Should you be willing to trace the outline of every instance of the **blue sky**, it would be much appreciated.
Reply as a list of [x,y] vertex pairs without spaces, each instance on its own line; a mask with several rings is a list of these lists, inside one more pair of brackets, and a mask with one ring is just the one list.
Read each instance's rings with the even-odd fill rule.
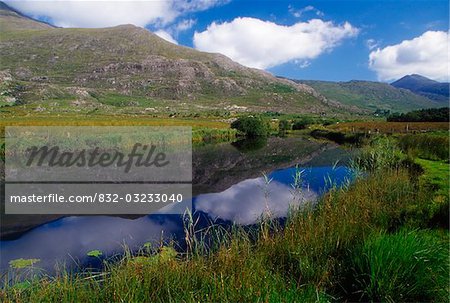
[[310,79],[340,81],[356,79],[377,80],[376,72],[368,68],[370,50],[367,45],[367,40],[372,39],[381,47],[397,44],[403,41],[415,38],[430,30],[448,31],[449,27],[448,1],[366,1],[362,0],[356,1],[251,1],[236,0],[226,5],[195,14],[191,17],[198,20],[196,26],[189,30],[179,34],[178,40],[182,45],[193,46],[192,37],[195,31],[204,31],[212,21],[230,21],[237,17],[247,16],[270,21],[283,25],[291,25],[300,21],[306,21],[312,18],[319,18],[314,10],[303,13],[300,18],[296,18],[289,10],[289,6],[297,10],[312,6],[323,13],[322,19],[339,24],[347,21],[361,30],[357,37],[343,41],[340,45],[329,52],[322,54],[310,62],[308,67],[302,68],[291,62],[267,69],[272,73],[298,79]]
[[324,1],[283,1],[205,0],[169,1],[149,1],[148,7],[125,7],[118,9],[118,2],[98,2],[99,10],[108,11],[102,19],[93,13],[91,21],[79,2],[72,3],[75,8],[58,8],[57,1],[36,2],[8,1],[10,5],[29,15],[52,21],[59,26],[72,27],[97,27],[118,25],[125,22],[143,26],[176,43],[206,51],[221,52],[244,65],[265,69],[277,75],[298,79],[345,81],[353,79],[391,81],[405,74],[418,73],[437,80],[448,80],[448,53],[449,1],[402,0],[380,1],[361,0],[345,1],[332,0]]

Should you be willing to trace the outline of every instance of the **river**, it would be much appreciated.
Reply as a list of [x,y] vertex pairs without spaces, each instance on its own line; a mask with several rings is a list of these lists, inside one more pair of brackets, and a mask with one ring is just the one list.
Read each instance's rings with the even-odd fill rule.
[[[275,218],[284,218],[291,207],[298,207],[307,202],[314,201],[332,186],[339,186],[352,180],[352,172],[347,165],[352,152],[330,143],[323,143],[300,137],[290,138],[270,138],[266,140],[243,141],[232,143],[212,144],[195,148],[193,152],[193,213],[199,229],[212,223],[227,226],[232,224],[249,225],[256,223],[265,213]],[[159,213],[143,216],[69,216],[65,217],[50,215],[3,215],[1,220],[0,269],[4,273],[9,267],[9,261],[20,258],[41,260],[34,265],[51,273],[57,264],[63,264],[69,268],[95,266],[99,259],[87,256],[88,251],[99,250],[105,258],[123,252],[124,245],[135,251],[146,243],[158,243],[162,241],[176,240],[182,245],[184,237],[183,218],[179,215],[165,215],[163,208]],[[301,181],[295,181],[296,175],[301,177]]]

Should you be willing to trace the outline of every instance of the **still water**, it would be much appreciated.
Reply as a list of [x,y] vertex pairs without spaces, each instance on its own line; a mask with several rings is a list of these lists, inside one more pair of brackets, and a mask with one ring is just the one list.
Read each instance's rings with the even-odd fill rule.
[[[332,186],[339,186],[352,180],[352,171],[345,165],[350,156],[349,152],[334,145],[314,142],[301,138],[272,138],[263,142],[246,142],[219,144],[195,148],[193,156],[193,189],[194,193],[193,210],[199,228],[213,223],[227,225],[235,224],[248,225],[255,224],[261,215],[269,213],[273,218],[284,218],[291,207],[298,207],[304,203],[314,201]],[[177,240],[182,243],[184,236],[182,215],[165,215],[163,209],[157,214],[137,217],[87,216],[54,217],[50,216],[2,216],[2,241],[0,241],[0,268],[2,272],[8,269],[10,260],[22,258],[27,259],[41,259],[35,266],[52,272],[56,263],[64,264],[68,267],[95,265],[96,258],[86,256],[90,250],[100,250],[104,256],[110,256],[121,252],[126,244],[132,251],[142,247],[144,243]],[[296,189],[292,187],[295,181],[295,175],[302,177]]]

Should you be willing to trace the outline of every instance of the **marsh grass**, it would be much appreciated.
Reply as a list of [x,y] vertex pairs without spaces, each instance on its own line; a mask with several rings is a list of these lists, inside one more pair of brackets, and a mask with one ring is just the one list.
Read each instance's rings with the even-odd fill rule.
[[449,128],[449,122],[396,122],[374,121],[359,121],[355,122],[345,122],[333,125],[328,128],[339,131],[344,132],[366,132],[388,134],[398,133],[419,132],[446,131],[448,132]]
[[445,160],[449,161],[449,134],[447,133],[434,135],[426,134],[404,135],[399,138],[399,143],[400,147],[404,152],[409,154],[415,157],[420,157],[425,159],[436,160]]
[[[162,242],[157,246],[145,245],[138,253],[127,250],[119,259],[105,261],[102,272],[70,273],[63,271],[53,277],[45,275],[19,283],[5,278],[4,286],[0,293],[0,300],[7,302],[312,302],[349,301],[447,301],[449,292],[448,257],[448,231],[419,230],[428,219],[421,211],[433,202],[432,192],[411,176],[410,171],[398,163],[404,156],[390,139],[380,139],[385,141],[374,144],[366,151],[372,160],[359,167],[365,173],[353,183],[343,187],[334,187],[315,204],[306,204],[290,211],[283,225],[266,213],[252,228],[237,226],[227,229],[212,222],[211,227],[198,229],[195,214],[185,213],[186,250],[180,252],[175,242]],[[301,181],[301,173],[297,177]]]
[[359,170],[372,171],[381,170],[386,168],[395,169],[402,167],[407,159],[407,155],[403,153],[394,138],[385,136],[380,136],[375,138],[367,145],[362,148],[360,155],[353,160],[352,166]]
[[[418,300],[424,298],[418,291],[409,293],[403,297],[395,296],[397,287],[407,288],[403,273],[394,268],[389,268],[399,279],[387,285],[381,282],[389,276],[373,276],[377,285],[372,292],[370,284],[360,284],[356,290],[348,286],[348,298],[342,290],[342,274],[355,268],[362,277],[368,269],[362,265],[360,269],[347,265],[359,262],[370,262],[384,256],[385,243],[399,243],[393,249],[403,247],[403,239],[408,246],[413,241],[410,236],[395,236],[395,232],[403,226],[406,219],[404,210],[413,202],[422,203],[417,187],[412,183],[406,170],[401,169],[384,172],[375,172],[370,178],[358,180],[347,188],[335,188],[322,198],[317,207],[307,206],[290,212],[284,227],[278,221],[265,217],[251,230],[236,226],[228,230],[216,226],[206,230],[196,230],[195,217],[186,213],[186,236],[189,243],[187,251],[181,253],[176,251],[175,243],[164,243],[149,250],[145,247],[138,253],[127,252],[115,262],[106,261],[103,272],[71,274],[64,272],[54,277],[46,276],[32,280],[24,287],[8,283],[0,295],[2,301],[65,302],[264,302],[328,301],[354,298],[354,291],[364,292],[366,300],[378,300],[381,294],[390,295],[395,301]],[[399,257],[408,273],[408,279],[419,279],[425,272],[440,278],[426,280],[418,289],[429,287],[429,298],[438,298],[433,289],[445,288],[443,270],[447,263],[430,262],[425,269],[418,268],[423,260],[408,257],[426,251],[430,258],[442,261],[441,255],[446,251],[425,239],[420,245],[405,248],[407,255]],[[387,239],[378,243],[373,237],[386,234]],[[374,257],[367,259],[359,254],[360,249]],[[376,265],[382,268],[390,264],[389,260]],[[209,239],[214,238],[215,247],[211,247]],[[394,232],[393,241],[388,235]]]
[[194,128],[192,132],[192,140],[193,144],[210,143],[227,142],[235,140],[238,134],[238,133],[235,129],[223,128],[207,128],[201,127],[199,128]]
[[348,257],[347,272],[343,273],[342,285],[351,300],[364,301],[396,302],[400,301],[419,302],[437,301],[442,302],[448,300],[448,237],[443,240],[441,236],[427,230],[402,230],[393,234],[380,233],[371,236],[362,244],[353,249]]

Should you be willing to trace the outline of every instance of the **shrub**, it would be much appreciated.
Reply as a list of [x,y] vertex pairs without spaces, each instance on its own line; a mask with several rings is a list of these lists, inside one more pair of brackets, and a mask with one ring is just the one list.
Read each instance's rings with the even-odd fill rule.
[[302,118],[304,119],[295,120],[293,123],[292,129],[295,130],[300,130],[304,129],[309,125],[313,124],[315,122],[310,118]]
[[397,145],[394,139],[387,137],[378,137],[370,143],[371,144],[363,148],[359,157],[355,160],[355,164],[357,168],[364,170],[371,171],[388,168],[399,168],[406,159],[406,155],[402,153],[400,149]]
[[1,143],[0,146],[0,162],[4,162],[5,160],[5,143]]
[[280,120],[279,123],[279,130],[280,132],[284,132],[292,129],[291,123],[287,120]]
[[252,137],[267,136],[268,134],[268,129],[267,125],[261,118],[249,116],[250,117],[241,117],[239,118],[231,124],[231,128],[236,129],[241,132],[244,133],[247,137],[254,138]]
[[341,283],[345,293],[345,297],[353,301],[399,302],[436,301],[443,302],[447,301],[448,286],[449,280],[448,275],[449,263],[447,245],[440,235],[427,231],[410,231],[404,230],[394,234],[386,234],[382,233],[368,238],[365,242],[350,253],[347,269],[346,278]]

